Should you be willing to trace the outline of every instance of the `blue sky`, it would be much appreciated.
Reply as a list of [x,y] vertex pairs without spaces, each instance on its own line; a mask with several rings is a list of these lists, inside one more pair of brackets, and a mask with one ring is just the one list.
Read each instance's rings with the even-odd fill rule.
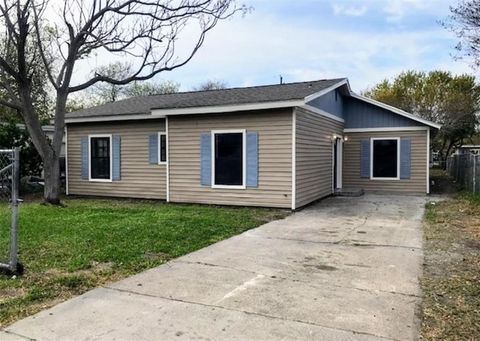
[[159,75],[159,79],[171,80],[181,83],[181,90],[187,90],[207,79],[223,80],[230,86],[245,86],[278,83],[280,74],[287,82],[302,81],[336,77],[348,77],[354,91],[361,91],[383,79],[392,77],[403,70],[412,69],[426,71],[436,69],[449,70],[455,73],[474,73],[465,61],[454,61],[452,57],[457,39],[438,23],[449,15],[449,6],[457,4],[457,0],[293,0],[240,0],[240,2],[253,7],[253,11],[244,17],[239,16],[219,24],[207,38],[203,48],[189,64],[181,69]]

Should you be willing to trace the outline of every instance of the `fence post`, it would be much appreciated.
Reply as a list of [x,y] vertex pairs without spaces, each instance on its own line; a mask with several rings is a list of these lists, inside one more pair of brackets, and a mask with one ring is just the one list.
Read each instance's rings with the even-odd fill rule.
[[473,159],[472,164],[472,181],[473,193],[476,193],[476,156],[473,154],[471,154],[471,159]]
[[13,272],[16,272],[18,263],[18,243],[17,239],[18,235],[17,231],[18,217],[19,192],[20,174],[20,167],[19,147],[14,148],[12,153],[13,158],[12,183],[11,204],[12,208],[11,229],[10,256],[10,267]]

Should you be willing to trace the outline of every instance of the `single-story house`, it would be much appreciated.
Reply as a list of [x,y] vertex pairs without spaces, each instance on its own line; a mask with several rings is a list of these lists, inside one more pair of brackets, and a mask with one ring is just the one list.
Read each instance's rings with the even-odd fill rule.
[[278,207],[297,209],[343,188],[361,188],[365,190],[398,193],[429,193],[429,154],[430,129],[439,129],[438,125],[393,107],[356,94],[351,90],[347,78],[217,90],[199,91],[131,98],[67,114],[66,122],[67,194],[119,197],[161,199],[169,202]]

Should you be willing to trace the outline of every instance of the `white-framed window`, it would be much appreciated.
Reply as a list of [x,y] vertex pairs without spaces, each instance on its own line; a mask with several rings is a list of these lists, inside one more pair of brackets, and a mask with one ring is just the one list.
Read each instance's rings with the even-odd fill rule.
[[112,181],[112,134],[98,134],[96,135],[89,135],[88,139],[89,175],[89,181],[110,182]]
[[168,143],[167,136],[166,132],[159,132],[158,135],[158,164],[165,164],[167,163],[168,153]]
[[371,171],[370,178],[373,180],[400,180],[400,137],[387,137],[385,138],[371,138],[370,149],[371,160],[370,171]]
[[212,160],[212,188],[218,188],[241,189],[246,189],[246,129],[240,129],[238,130],[215,130],[211,132]]

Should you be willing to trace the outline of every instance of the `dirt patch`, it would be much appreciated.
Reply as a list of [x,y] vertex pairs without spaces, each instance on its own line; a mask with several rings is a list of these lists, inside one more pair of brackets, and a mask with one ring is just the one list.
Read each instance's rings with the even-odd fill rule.
[[421,340],[480,340],[480,242],[479,238],[480,200],[469,195],[459,195],[452,199],[427,205],[426,221],[424,227],[424,251],[425,259],[422,286],[424,297],[422,309],[423,320],[421,332]]
[[430,169],[430,192],[433,194],[453,194],[459,191],[459,185],[455,183],[444,170],[440,169]]

